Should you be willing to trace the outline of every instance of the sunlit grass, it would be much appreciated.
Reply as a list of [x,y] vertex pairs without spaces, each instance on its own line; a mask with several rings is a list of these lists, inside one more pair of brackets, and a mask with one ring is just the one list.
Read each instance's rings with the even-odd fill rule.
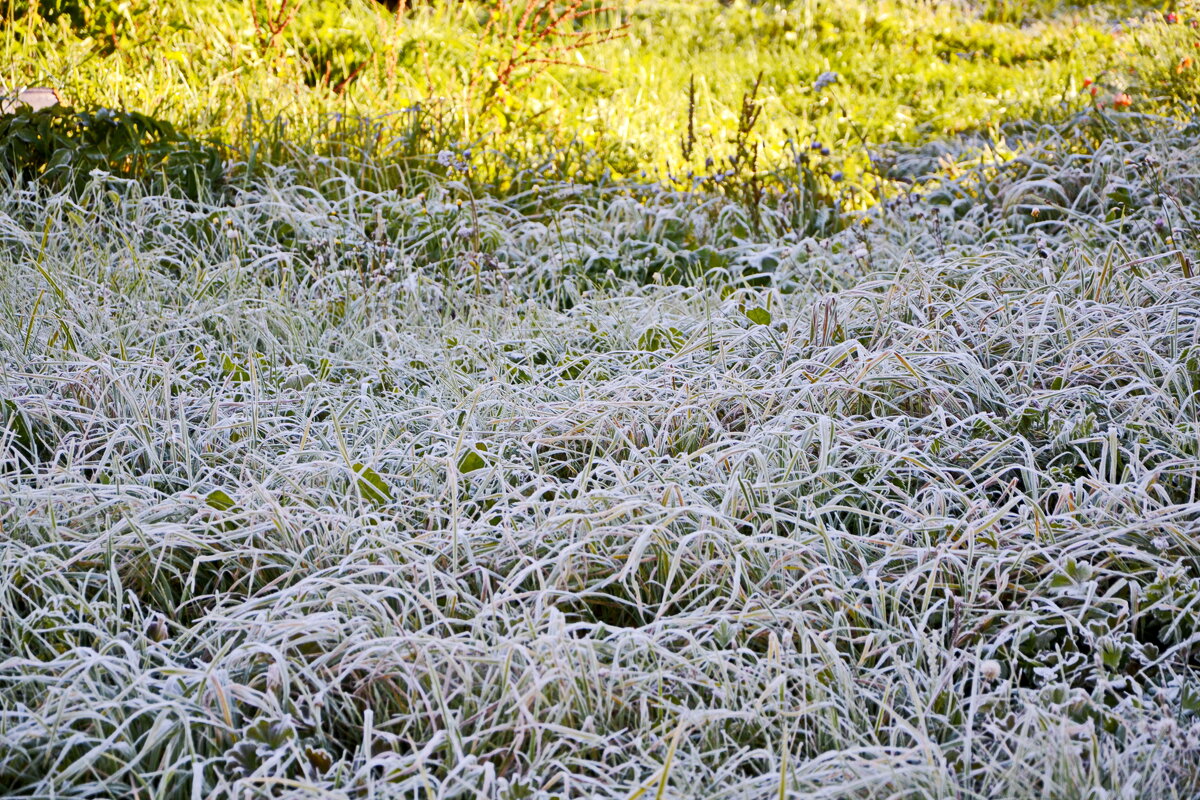
[[[468,4],[423,6],[398,17],[365,0],[337,3],[313,0],[302,7],[273,50],[264,50],[244,3],[163,1],[134,12],[123,40],[109,53],[104,38],[79,39],[61,19],[57,27],[24,19],[5,29],[11,58],[4,68],[8,84],[55,83],[77,102],[129,107],[164,117],[194,133],[246,144],[246,119],[291,119],[290,136],[303,136],[330,113],[380,117],[421,102],[438,110],[439,119],[461,139],[521,157],[532,149],[547,152],[572,143],[589,157],[572,157],[566,169],[582,178],[718,170],[732,152],[743,98],[761,74],[759,121],[752,134],[765,169],[788,159],[788,142],[827,146],[844,172],[857,173],[866,163],[865,143],[921,140],[967,130],[990,129],[1012,118],[1054,118],[1085,103],[1082,81],[1109,67],[1123,46],[1112,20],[1119,11],[1110,6],[1014,16],[987,6],[890,0],[869,4],[815,1],[725,7],[715,2],[646,2],[622,4],[594,24],[630,24],[623,38],[578,52],[569,59],[596,69],[556,67],[542,79],[515,92],[501,90],[483,116],[467,96],[472,77],[490,77],[492,51],[477,52],[484,8]],[[840,81],[821,93],[812,88],[818,74],[838,72]],[[682,158],[691,119],[691,159]],[[696,87],[689,112],[688,86]]]

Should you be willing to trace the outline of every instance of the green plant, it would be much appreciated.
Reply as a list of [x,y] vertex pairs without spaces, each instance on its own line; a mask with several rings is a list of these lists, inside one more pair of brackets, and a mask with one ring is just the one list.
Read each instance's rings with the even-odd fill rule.
[[137,112],[97,109],[76,111],[60,105],[35,111],[25,108],[0,117],[0,168],[10,180],[37,181],[54,190],[68,185],[79,191],[91,178],[94,171],[99,170],[117,177],[138,180],[161,191],[179,191],[191,199],[212,195],[222,181],[221,159],[217,150],[178,133],[171,124]]
[[132,45],[141,28],[151,21],[157,12],[157,3],[137,3],[126,0],[111,2],[107,0],[5,0],[0,6],[0,28],[17,29],[23,17],[37,16],[54,25],[61,23],[75,35],[97,40],[99,44],[98,52],[102,55],[111,55]]

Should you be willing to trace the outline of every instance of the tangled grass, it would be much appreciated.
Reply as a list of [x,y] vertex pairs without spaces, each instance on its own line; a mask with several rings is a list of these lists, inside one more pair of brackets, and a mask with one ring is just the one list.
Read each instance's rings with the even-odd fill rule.
[[745,210],[718,198],[554,184],[500,202],[447,182],[418,197],[359,190],[350,173],[312,188],[298,171],[280,171],[222,198],[185,202],[98,174],[81,196],[17,190],[0,197],[0,282],[3,430],[0,496],[0,790],[8,797],[1189,798],[1200,792],[1200,499],[1200,280],[1196,278],[1200,131],[1167,124],[1116,139],[1095,120],[1033,132],[1000,164],[966,152],[897,154],[896,172],[958,157],[963,167],[825,240],[789,233],[787,208],[763,210],[764,236],[747,237]]

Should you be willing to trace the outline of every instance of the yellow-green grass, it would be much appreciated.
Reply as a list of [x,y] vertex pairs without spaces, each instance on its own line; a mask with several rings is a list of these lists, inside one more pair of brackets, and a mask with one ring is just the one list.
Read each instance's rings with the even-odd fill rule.
[[[624,37],[567,56],[576,66],[556,66],[517,92],[499,91],[480,117],[480,90],[468,98],[469,84],[485,85],[494,74],[496,49],[483,35],[487,11],[479,3],[424,7],[398,15],[367,1],[307,0],[273,47],[264,47],[245,2],[157,0],[93,31],[73,29],[65,14],[52,22],[18,13],[3,28],[5,85],[55,84],[76,102],[133,108],[166,118],[197,134],[238,143],[251,120],[289,119],[288,138],[303,139],[333,114],[378,117],[423,103],[461,140],[516,156],[572,143],[577,155],[566,168],[580,177],[685,174],[690,170],[718,170],[733,151],[743,98],[762,74],[755,101],[762,111],[748,141],[759,148],[760,168],[789,158],[788,140],[808,148],[815,141],[831,150],[830,158],[851,177],[866,163],[866,144],[918,141],[972,129],[989,129],[1008,119],[1053,117],[1091,102],[1083,82],[1135,57],[1157,59],[1156,46],[1122,32],[1111,6],[1051,12],[1045,3],[974,5],[893,0],[871,3],[825,0],[753,6],[712,2],[630,2],[592,19],[599,25],[629,23]],[[839,81],[818,92],[812,84],[823,72],[837,72]],[[689,164],[682,155],[690,123],[694,138]],[[689,117],[688,87],[694,78],[695,100]]]

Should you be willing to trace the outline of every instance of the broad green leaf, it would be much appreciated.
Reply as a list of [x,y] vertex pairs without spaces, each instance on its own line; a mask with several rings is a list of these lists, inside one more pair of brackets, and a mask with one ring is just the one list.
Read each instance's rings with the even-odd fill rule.
[[359,490],[364,498],[373,503],[380,504],[391,500],[392,496],[389,486],[375,470],[361,463],[356,463],[351,467],[358,477],[357,482]]
[[471,449],[462,455],[458,463],[458,469],[460,473],[468,473],[477,470],[486,466],[486,462],[480,454],[477,449]]
[[765,308],[757,307],[743,311],[746,317],[756,324],[761,325],[769,325],[772,320],[772,316]]
[[234,382],[247,382],[250,378],[249,372],[241,365],[231,359],[228,355],[224,355],[222,362],[222,372]]
[[206,503],[211,507],[220,511],[227,511],[234,507],[234,501],[227,493],[220,489],[216,489],[209,493],[206,498]]

